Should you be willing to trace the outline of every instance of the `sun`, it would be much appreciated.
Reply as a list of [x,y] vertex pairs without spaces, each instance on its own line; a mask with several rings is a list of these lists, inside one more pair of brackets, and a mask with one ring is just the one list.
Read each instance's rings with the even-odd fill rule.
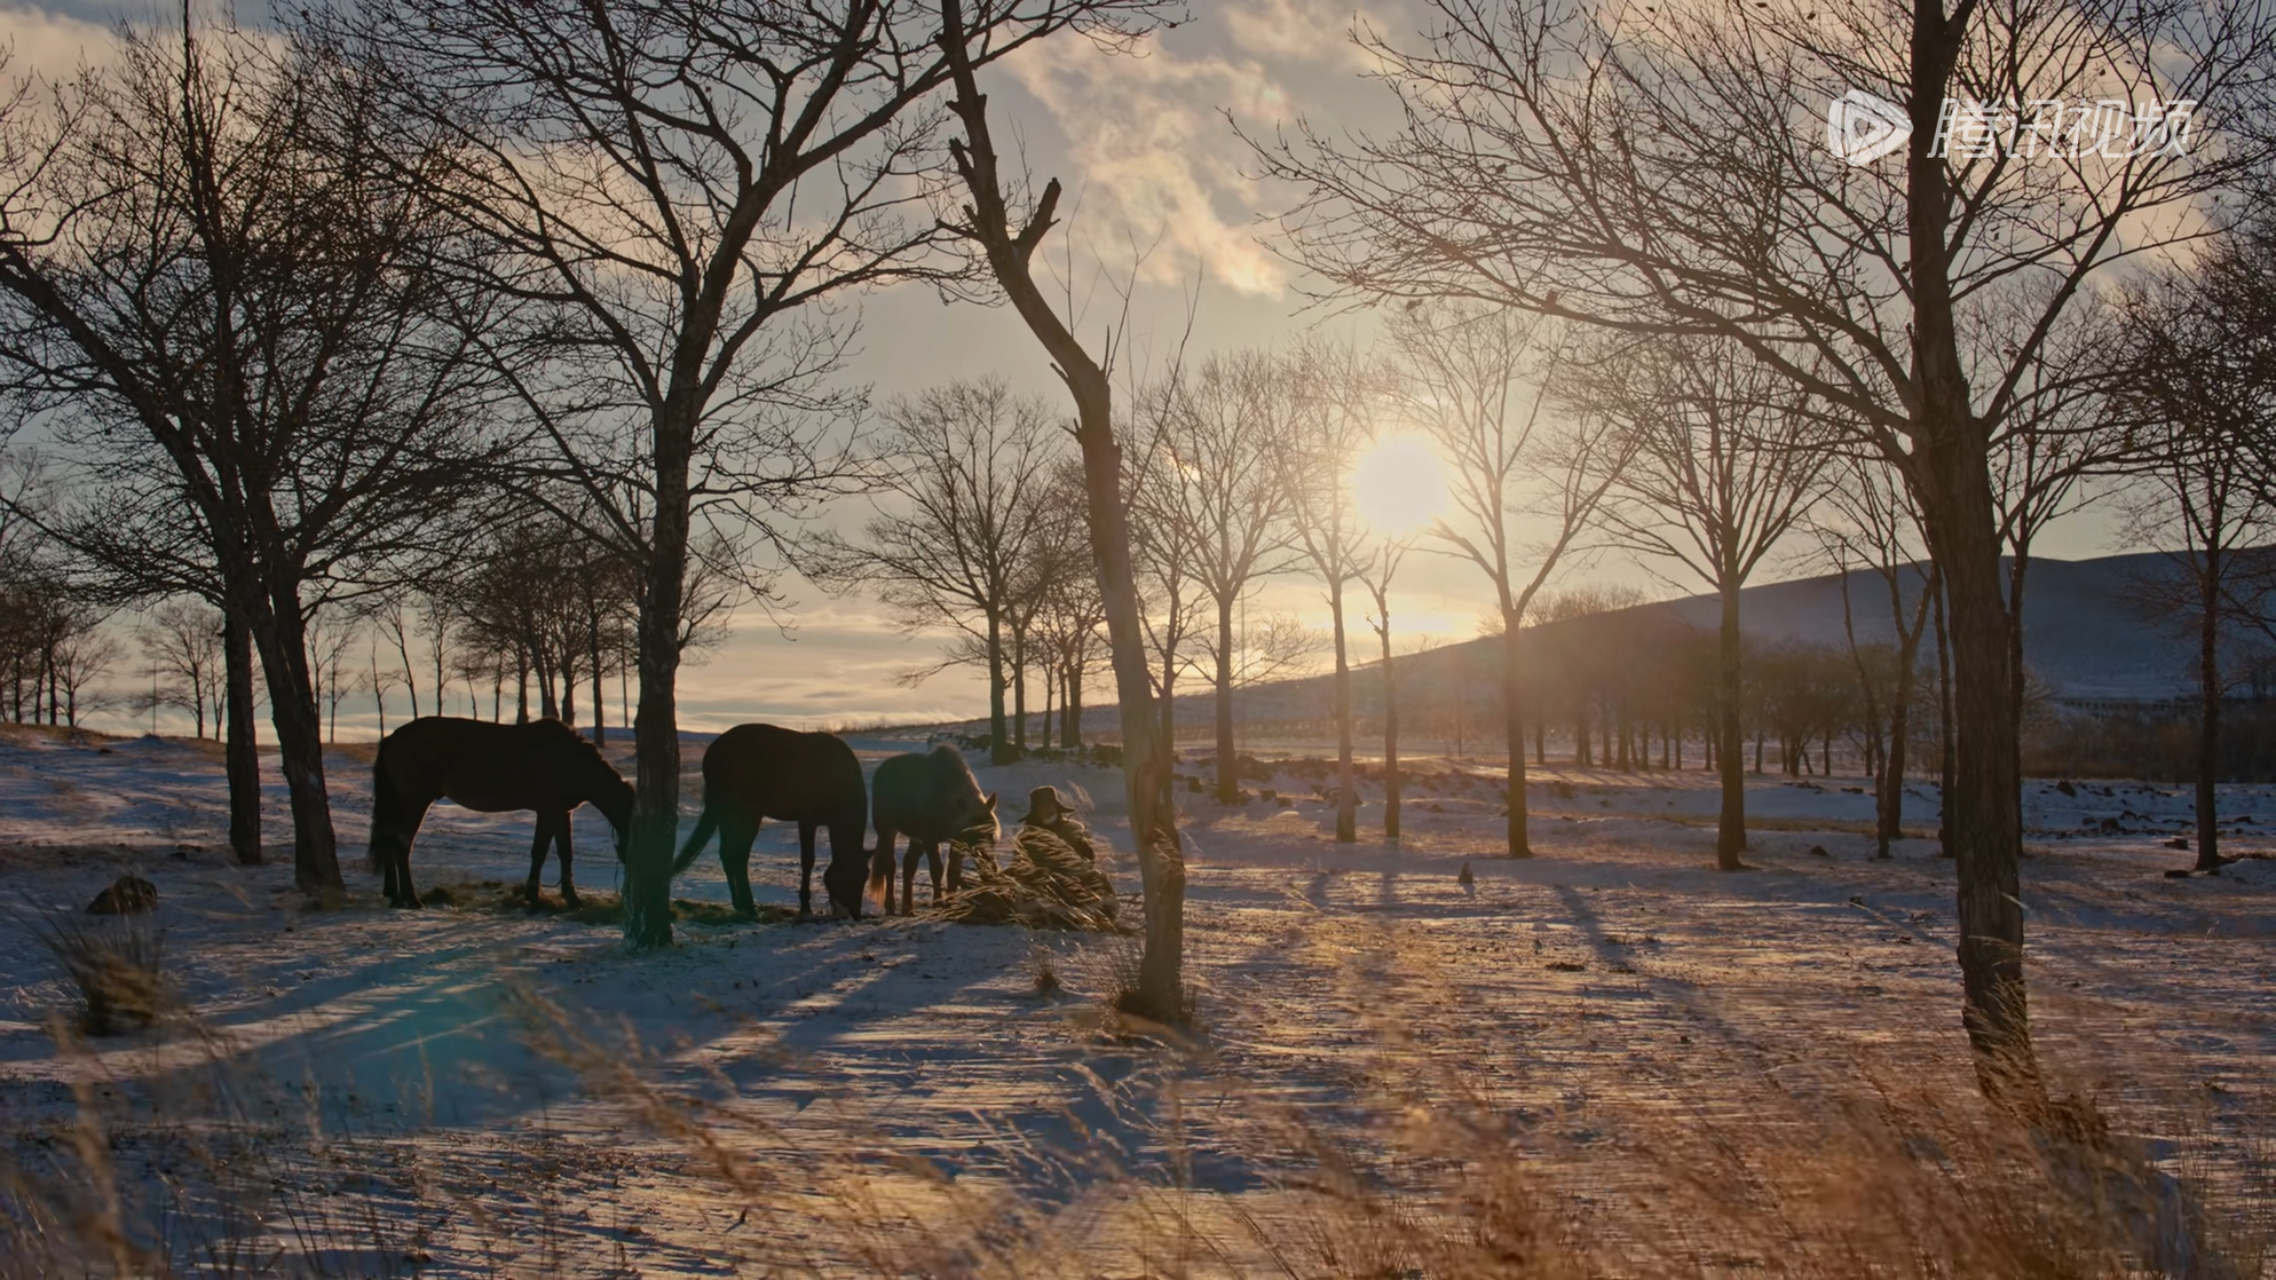
[[1442,515],[1448,497],[1439,459],[1427,440],[1416,435],[1397,435],[1379,441],[1356,459],[1350,478],[1357,512],[1378,532],[1397,538],[1420,531]]

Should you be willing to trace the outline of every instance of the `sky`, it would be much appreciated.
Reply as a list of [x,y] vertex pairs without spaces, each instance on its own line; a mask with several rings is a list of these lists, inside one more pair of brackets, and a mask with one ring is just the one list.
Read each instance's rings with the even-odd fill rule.
[[[1375,336],[1370,316],[1308,305],[1302,274],[1276,252],[1270,213],[1291,203],[1292,193],[1258,182],[1241,129],[1263,134],[1301,118],[1328,130],[1377,126],[1390,120],[1390,93],[1366,77],[1367,60],[1347,36],[1358,21],[1397,36],[1415,25],[1392,0],[1361,12],[1344,0],[1194,0],[1193,20],[1126,54],[1108,54],[1081,40],[1047,40],[990,71],[986,84],[1003,148],[1023,155],[1036,179],[1058,176],[1066,188],[1066,224],[1046,250],[1080,299],[1079,333],[1095,346],[1117,325],[1124,371],[1140,376],[1183,346],[1187,355],[1286,343],[1311,330],[1364,345]],[[895,676],[933,661],[943,636],[906,633],[874,598],[833,595],[793,575],[780,583],[788,606],[772,615],[745,609],[727,639],[682,675],[682,724],[705,730],[757,719],[803,727],[970,718],[985,713],[985,685],[978,672],[958,667],[907,688]],[[994,377],[1063,405],[1066,399],[1034,339],[1008,309],[942,302],[929,288],[901,286],[857,297],[861,342],[842,376],[882,401],[958,378]],[[1410,557],[1390,603],[1401,644],[1471,638],[1492,603],[1479,570],[1428,548]],[[0,31],[13,41],[19,67],[65,72],[82,56],[100,57],[109,22],[162,20],[178,7],[75,0],[45,8],[0,8]],[[1559,583],[1613,580],[1665,597],[1698,589],[1671,566],[1659,569],[1604,552],[1577,557]],[[1250,608],[1257,614],[1290,613],[1324,631],[1330,618],[1321,588],[1294,575],[1268,582]],[[2080,558],[2119,550],[2106,521],[2090,517],[2054,527],[2041,547],[2050,558]],[[342,708],[342,736],[369,736],[377,720],[366,695]],[[839,499],[823,518],[850,527],[874,514],[868,498]],[[1766,579],[1821,571],[1798,554],[1765,570]],[[1355,661],[1371,655],[1375,641],[1353,610]],[[1117,283],[1130,291],[1125,324]],[[397,693],[390,718],[409,709]]]

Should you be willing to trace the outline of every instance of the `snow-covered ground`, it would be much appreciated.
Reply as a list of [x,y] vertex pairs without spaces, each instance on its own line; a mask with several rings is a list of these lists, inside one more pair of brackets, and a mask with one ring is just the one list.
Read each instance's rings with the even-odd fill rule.
[[[282,1132],[352,1135],[368,1176],[408,1187],[394,1230],[444,1273],[502,1265],[495,1231],[469,1256],[490,1195],[544,1222],[538,1270],[730,1270],[779,1264],[839,1204],[847,1152],[923,1157],[933,1173],[872,1161],[875,1185],[909,1204],[962,1187],[1019,1187],[1075,1237],[1112,1231],[1119,1208],[1088,1193],[1105,1163],[1184,1186],[1215,1207],[1268,1204],[1296,1157],[1259,1134],[1266,1115],[1295,1114],[1364,1142],[1358,1112],[1386,1091],[1449,1089],[1548,1134],[1585,1142],[1602,1108],[1667,1109],[1711,1123],[1838,1091],[1865,1073],[1964,1091],[1968,1077],[1953,951],[1952,867],[1920,838],[1873,862],[1862,780],[1754,781],[1752,873],[1713,871],[1714,786],[1703,773],[1624,775],[1551,766],[1533,774],[1534,859],[1502,860],[1499,786],[1487,768],[1436,761],[1408,793],[1402,842],[1379,839],[1379,788],[1366,788],[1360,844],[1334,844],[1324,771],[1289,765],[1235,808],[1180,787],[1189,851],[1188,960],[1204,1028],[1198,1051],[1182,1056],[1104,1033],[1100,997],[1135,954],[1131,941],[911,920],[682,926],[673,951],[627,955],[614,927],[481,905],[526,874],[529,818],[435,809],[413,855],[421,886],[453,885],[461,906],[391,912],[363,867],[369,748],[343,748],[328,761],[352,904],[337,913],[304,912],[286,864],[242,869],[225,857],[219,754],[203,744],[0,733],[0,1123],[21,1158],[62,1141],[79,1106],[192,1075],[218,1054],[237,1078],[289,1085],[297,1115],[271,1097],[257,1118]],[[2035,1034],[2050,1065],[2068,1081],[2162,1105],[2183,1081],[2213,1164],[2251,1162],[2276,1049],[2276,788],[2225,788],[2235,864],[2219,877],[2166,878],[2191,856],[2164,846],[2190,823],[2189,796],[2168,787],[2030,783],[2025,883]],[[48,1022],[69,992],[28,923],[38,912],[78,907],[125,870],[157,884],[166,949],[202,1033],[141,1033],[59,1051]],[[734,1175],[817,1197],[814,1222],[740,1215],[717,1188],[721,1157],[641,1112],[651,1085],[731,1114]],[[1116,774],[1034,762],[976,770],[1013,820],[1036,784],[1082,796],[1138,917]],[[796,905],[796,831],[770,825],[751,867],[762,904]],[[616,870],[600,818],[579,814],[580,889],[611,890]],[[142,1114],[120,1125],[122,1169],[165,1169],[168,1148]],[[717,859],[707,855],[674,890],[681,898],[727,901]],[[1906,829],[1933,832],[1935,786],[1918,783]],[[289,852],[281,786],[271,786],[271,849]],[[857,739],[865,762],[918,743]]]

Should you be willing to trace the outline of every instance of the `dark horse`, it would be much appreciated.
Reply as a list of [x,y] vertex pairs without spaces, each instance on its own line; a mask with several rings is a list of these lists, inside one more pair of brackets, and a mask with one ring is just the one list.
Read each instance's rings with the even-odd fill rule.
[[905,834],[911,839],[902,871],[901,913],[912,913],[914,878],[920,855],[928,858],[935,903],[942,897],[941,843],[950,844],[949,891],[960,889],[963,848],[967,845],[992,845],[999,834],[995,794],[984,796],[960,753],[944,743],[925,754],[911,753],[890,757],[878,766],[872,785],[877,846],[871,871],[871,892],[880,893],[884,911],[892,912],[894,859],[899,836]]
[[372,868],[382,873],[388,902],[399,907],[420,907],[408,867],[411,845],[431,804],[444,797],[477,812],[535,811],[538,818],[526,891],[530,907],[538,907],[540,878],[549,843],[558,847],[562,896],[570,908],[579,905],[572,874],[570,812],[581,803],[592,803],[612,824],[621,861],[634,803],[634,789],[607,763],[597,748],[559,721],[549,719],[520,724],[498,724],[463,718],[432,716],[413,720],[384,738],[375,760],[370,855]]
[[817,827],[829,828],[832,857],[822,879],[831,902],[854,918],[860,918],[866,858],[861,839],[868,802],[861,767],[851,748],[832,734],[799,732],[764,724],[742,724],[720,735],[707,749],[703,760],[704,804],[699,822],[672,865],[674,876],[689,866],[716,830],[720,836],[720,856],[737,913],[756,915],[748,874],[750,852],[764,818],[797,822],[801,849],[800,915],[810,916]]

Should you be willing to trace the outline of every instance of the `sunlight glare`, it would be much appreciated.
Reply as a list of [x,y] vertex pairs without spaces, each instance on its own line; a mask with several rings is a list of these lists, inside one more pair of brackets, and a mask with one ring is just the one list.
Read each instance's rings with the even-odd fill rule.
[[1427,440],[1411,434],[1384,438],[1357,459],[1352,472],[1353,495],[1359,513],[1375,530],[1395,538],[1418,532],[1440,517],[1448,497],[1439,459]]

